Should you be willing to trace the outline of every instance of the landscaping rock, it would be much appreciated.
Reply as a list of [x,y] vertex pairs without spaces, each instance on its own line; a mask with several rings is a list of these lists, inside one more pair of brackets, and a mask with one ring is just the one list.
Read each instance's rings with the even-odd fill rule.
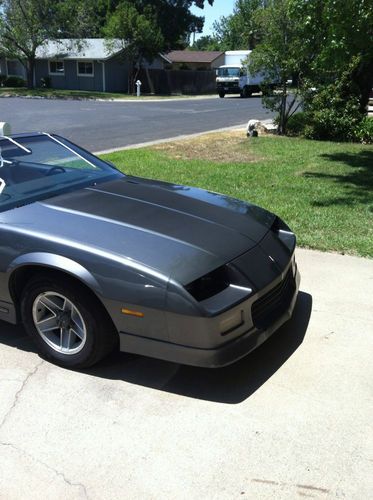
[[247,125],[246,133],[248,137],[253,137],[259,134],[273,134],[277,133],[278,128],[272,119],[262,120],[250,119]]
[[273,134],[277,133],[278,128],[277,126],[272,119],[262,120],[258,125],[257,128],[260,133]]
[[[254,119],[252,119],[248,121],[246,132],[247,133],[247,137],[252,136],[253,136],[253,132],[255,131],[257,132],[256,127],[260,122],[261,121]],[[256,132],[256,137],[257,135],[257,133]]]

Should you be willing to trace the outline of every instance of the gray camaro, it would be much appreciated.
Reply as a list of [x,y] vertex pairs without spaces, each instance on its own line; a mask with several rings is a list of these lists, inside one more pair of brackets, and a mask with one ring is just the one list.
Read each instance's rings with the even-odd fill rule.
[[223,195],[194,188],[124,175],[109,164],[59,136],[43,133],[0,136],[0,319],[12,323],[22,322],[43,357],[65,367],[80,368],[94,364],[119,345],[120,350],[196,366],[217,367],[229,364],[249,353],[263,342],[291,316],[296,301],[300,280],[294,256],[295,237],[287,225],[275,215],[259,207]]

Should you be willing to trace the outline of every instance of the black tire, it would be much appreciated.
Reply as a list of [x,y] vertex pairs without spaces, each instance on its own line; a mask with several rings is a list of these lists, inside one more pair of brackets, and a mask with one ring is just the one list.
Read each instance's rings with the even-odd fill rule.
[[[31,279],[25,286],[21,299],[21,315],[26,330],[35,343],[41,356],[49,361],[66,368],[79,369],[88,367],[93,365],[111,352],[117,344],[118,336],[112,323],[101,303],[78,282],[67,277],[63,278],[59,276],[45,274]],[[80,337],[75,336],[78,352],[74,353],[74,348],[69,354],[57,351],[57,346],[51,347],[58,336],[62,338],[61,329],[56,328],[47,334],[53,339],[50,346],[37,328],[34,319],[34,315],[41,311],[42,306],[38,306],[45,297],[50,298],[63,297],[74,306],[75,316],[84,323],[84,339],[79,346]],[[55,314],[46,308],[45,309],[53,321],[58,321],[51,316]],[[72,332],[70,324],[64,331]]]
[[224,98],[225,96],[225,92],[219,92],[219,96],[220,98]]

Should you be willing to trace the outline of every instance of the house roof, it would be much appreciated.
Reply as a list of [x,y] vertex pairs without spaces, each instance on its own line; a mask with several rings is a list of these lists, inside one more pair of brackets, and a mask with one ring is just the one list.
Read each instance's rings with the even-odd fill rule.
[[103,38],[97,39],[90,38],[88,39],[64,39],[53,41],[49,41],[37,49],[36,54],[36,59],[50,59],[54,58],[65,59],[107,59],[119,53],[124,48],[119,40],[113,40],[113,46],[109,51]]
[[216,59],[225,53],[221,51],[202,51],[180,50],[180,51],[176,50],[168,53],[166,55],[169,60],[174,63],[212,63]]

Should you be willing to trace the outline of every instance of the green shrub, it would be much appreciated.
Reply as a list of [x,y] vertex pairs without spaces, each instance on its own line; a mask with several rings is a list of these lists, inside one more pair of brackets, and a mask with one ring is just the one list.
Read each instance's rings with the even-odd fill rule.
[[355,130],[355,136],[358,141],[364,144],[373,144],[373,118],[365,117],[357,126]]
[[290,117],[287,123],[287,135],[292,136],[300,136],[304,135],[305,128],[309,120],[308,114],[304,112],[300,112],[295,114]]
[[5,80],[4,85],[8,87],[24,87],[26,84],[25,80],[23,78],[15,76],[10,76]]
[[363,118],[360,108],[360,89],[353,82],[351,75],[355,69],[356,61],[353,61],[341,76],[340,78],[331,83],[320,84],[318,88],[314,92],[310,92],[305,98],[305,107],[308,117],[308,122],[304,130],[305,137],[313,139],[333,140],[342,141],[352,141],[356,140],[355,130]]
[[7,78],[5,75],[0,75],[0,86],[4,86],[5,82]]
[[362,115],[359,108],[359,96],[351,89],[341,89],[339,84],[332,84],[324,87],[316,94],[312,103],[310,103],[308,109],[309,121],[305,128],[304,135],[309,138],[316,139],[346,141],[351,141],[355,140],[355,130],[362,119]]

